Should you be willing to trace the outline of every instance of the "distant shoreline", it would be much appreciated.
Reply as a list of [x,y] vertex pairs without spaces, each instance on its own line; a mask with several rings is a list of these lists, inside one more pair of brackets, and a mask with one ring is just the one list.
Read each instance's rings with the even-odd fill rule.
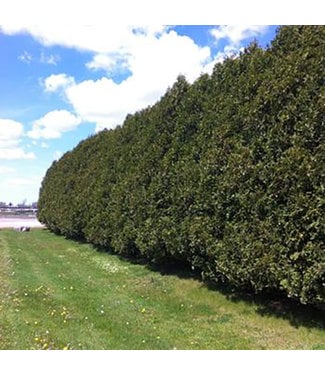
[[39,222],[35,215],[22,215],[8,214],[6,215],[0,215],[0,228],[16,228],[20,227],[25,226],[33,228],[41,228],[45,226]]

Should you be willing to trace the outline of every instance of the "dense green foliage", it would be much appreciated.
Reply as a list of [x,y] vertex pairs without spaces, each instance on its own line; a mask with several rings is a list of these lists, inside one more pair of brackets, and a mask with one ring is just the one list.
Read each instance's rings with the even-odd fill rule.
[[264,50],[253,43],[237,58],[216,65],[211,76],[203,75],[190,86],[182,76],[155,105],[127,117],[122,127],[109,131],[104,131],[84,141],[50,167],[42,183],[39,200],[39,219],[55,232],[71,237],[82,238],[95,244],[111,248],[116,253],[135,256],[140,255],[155,261],[183,260],[202,270],[204,278],[226,281],[238,286],[256,290],[281,290],[304,303],[321,304],[325,302],[325,224],[324,219],[325,193],[324,168],[325,163],[324,114],[325,26],[287,26],[280,28],[270,47]]

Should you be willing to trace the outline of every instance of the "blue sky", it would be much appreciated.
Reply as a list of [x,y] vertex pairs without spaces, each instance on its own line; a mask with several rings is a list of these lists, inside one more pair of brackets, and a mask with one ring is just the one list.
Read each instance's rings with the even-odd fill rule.
[[[251,0],[234,2],[230,0],[221,5],[209,0],[201,0],[200,4],[181,0],[150,1],[144,0],[139,1],[121,0],[109,8],[104,0],[37,1],[3,0],[0,7],[0,200],[8,203],[33,202],[37,200],[41,182],[48,167],[65,152],[74,148],[80,141],[104,128],[113,128],[122,123],[126,115],[156,102],[173,83],[179,74],[184,74],[191,83],[201,74],[210,72],[216,62],[222,62],[226,56],[238,54],[241,49],[255,39],[264,47],[274,38],[277,26],[261,26],[261,24],[286,24],[284,14],[286,10],[282,1],[274,0],[271,8],[261,7],[259,2]],[[295,18],[288,23],[303,23],[302,19],[306,14],[306,5],[300,2],[295,5]],[[308,7],[313,15],[321,14],[315,6]],[[238,26],[218,26],[214,24],[229,24]],[[281,4],[282,12],[276,11]]]

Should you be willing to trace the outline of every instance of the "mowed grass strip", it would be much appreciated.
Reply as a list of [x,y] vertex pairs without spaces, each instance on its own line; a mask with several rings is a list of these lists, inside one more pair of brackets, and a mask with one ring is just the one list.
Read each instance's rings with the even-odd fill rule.
[[288,311],[284,314],[272,313],[258,302],[241,299],[233,300],[225,293],[210,289],[194,278],[183,278],[173,274],[164,275],[142,264],[135,264],[111,254],[97,251],[90,245],[78,243],[55,235],[44,229],[35,229],[28,233],[21,233],[10,230],[0,230],[0,349],[230,349],[325,349],[324,319],[319,311]]

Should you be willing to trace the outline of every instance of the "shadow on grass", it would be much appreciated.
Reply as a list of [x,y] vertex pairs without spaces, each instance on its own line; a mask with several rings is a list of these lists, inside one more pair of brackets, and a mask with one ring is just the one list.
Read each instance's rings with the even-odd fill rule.
[[[311,306],[302,304],[298,301],[288,298],[285,294],[277,292],[265,292],[257,294],[251,291],[235,288],[234,286],[224,283],[216,283],[202,279],[201,273],[198,269],[193,270],[188,263],[177,261],[154,264],[145,259],[127,258],[130,262],[143,265],[152,271],[158,272],[162,275],[173,275],[183,279],[195,279],[201,281],[203,286],[211,290],[221,293],[229,300],[235,303],[244,301],[246,304],[256,306],[255,311],[262,316],[271,316],[286,320],[293,326],[297,328],[301,326],[309,328],[325,329],[325,310]],[[127,260],[123,256],[122,259]]]
[[[113,250],[103,246],[91,245],[99,252],[104,252],[116,256],[122,260],[135,264],[142,265],[154,272],[158,272],[162,275],[172,275],[184,279],[195,279],[201,281],[203,286],[211,290],[221,293],[229,300],[233,302],[246,302],[247,304],[256,306],[255,311],[262,316],[273,316],[289,321],[291,325],[297,328],[301,326],[309,328],[325,329],[325,308],[322,309],[307,305],[304,305],[297,301],[289,298],[285,295],[278,292],[265,292],[256,294],[251,291],[236,288],[228,284],[219,282],[219,283],[203,280],[201,276],[201,272],[197,269],[193,270],[187,262],[171,259],[161,263],[154,263],[143,257],[135,250],[133,255],[124,255],[116,254]],[[88,244],[81,238],[73,238],[73,240],[81,244]]]
[[289,321],[291,325],[297,328],[301,326],[309,328],[325,329],[325,311],[324,309],[308,305],[304,305],[297,301],[289,298],[283,293],[275,291],[273,292],[269,291],[256,294],[254,292],[245,290],[238,289],[230,285],[221,283],[205,282],[205,285],[210,289],[221,293],[226,296],[227,299],[235,303],[245,301],[247,304],[256,306],[256,312],[262,316],[271,316],[280,318]]
[[286,320],[293,326],[297,328],[301,326],[309,328],[325,329],[325,310],[311,306],[302,304],[298,301],[288,298],[284,293],[280,293],[276,291],[272,292],[265,292],[257,294],[251,291],[235,288],[234,286],[224,283],[218,283],[205,280],[202,279],[201,273],[198,269],[193,270],[188,263],[180,261],[174,261],[154,264],[143,258],[121,257],[121,259],[126,260],[132,263],[143,265],[152,271],[158,272],[162,275],[172,275],[184,279],[195,279],[201,281],[203,286],[211,290],[221,293],[229,300],[233,302],[246,302],[247,304],[256,306],[255,311],[262,316],[271,316]]
[[262,316],[271,316],[280,318],[288,321],[293,326],[297,328],[301,326],[309,328],[325,329],[325,311],[309,305],[304,305],[297,301],[289,298],[284,293],[274,292],[265,292],[257,294],[250,291],[239,289],[231,285],[224,283],[218,283],[207,281],[202,279],[201,273],[198,269],[193,270],[187,262],[171,260],[163,263],[152,263],[146,258],[135,256],[134,257],[117,255],[113,252],[107,249],[102,248],[98,249],[100,251],[104,251],[117,256],[121,259],[132,263],[142,265],[154,272],[158,272],[162,275],[172,275],[184,279],[195,279],[201,281],[203,286],[211,290],[221,293],[229,300],[233,302],[246,302],[247,304],[256,306],[256,312]]

